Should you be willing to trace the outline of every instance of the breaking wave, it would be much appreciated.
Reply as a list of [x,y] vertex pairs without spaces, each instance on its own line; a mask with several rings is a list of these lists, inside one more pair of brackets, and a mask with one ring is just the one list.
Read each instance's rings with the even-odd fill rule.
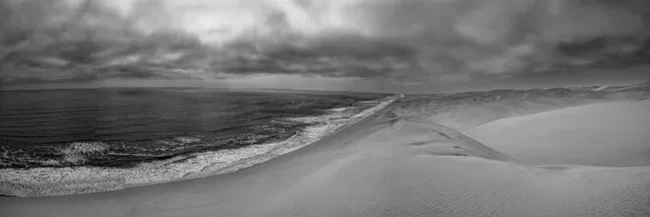
[[[106,191],[196,178],[232,172],[258,164],[313,143],[343,127],[369,116],[385,108],[399,98],[394,96],[374,102],[373,106],[363,107],[344,107],[331,109],[324,115],[310,117],[288,118],[279,121],[301,122],[308,125],[288,139],[281,141],[250,145],[238,148],[188,153],[153,161],[143,162],[129,168],[84,166],[66,167],[8,168],[0,169],[0,191],[0,195],[33,196],[75,194]],[[49,160],[51,165],[72,164],[77,165],[86,161],[90,158],[110,154],[110,144],[99,142],[76,142],[63,147],[57,151],[63,155],[59,160]],[[201,138],[190,136],[176,137],[172,140],[160,141],[156,144],[166,144],[173,146],[179,144],[201,144]]]

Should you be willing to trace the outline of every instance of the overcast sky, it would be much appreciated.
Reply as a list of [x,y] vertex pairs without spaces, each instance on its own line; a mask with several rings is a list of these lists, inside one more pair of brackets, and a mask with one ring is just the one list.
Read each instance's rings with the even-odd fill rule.
[[5,87],[49,88],[55,87],[132,86],[186,86],[244,88],[277,88],[404,92],[436,92],[507,88],[543,87],[639,82],[650,79],[650,15],[650,1],[646,0],[88,0],[0,0],[0,82]]

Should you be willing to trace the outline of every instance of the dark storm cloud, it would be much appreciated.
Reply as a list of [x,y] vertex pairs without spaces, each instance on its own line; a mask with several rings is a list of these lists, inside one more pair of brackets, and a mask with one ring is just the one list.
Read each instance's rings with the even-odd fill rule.
[[[122,77],[145,78],[155,77],[204,79],[218,76],[223,73],[242,74],[314,74],[333,77],[358,77],[409,82],[452,82],[493,77],[506,77],[526,72],[547,73],[557,72],[567,68],[605,65],[614,67],[648,62],[650,27],[650,0],[602,0],[377,0],[332,1],[309,0],[190,1],[144,0],[119,1],[89,0],[0,0],[0,39],[3,83],[20,79],[59,80],[82,78]],[[247,29],[237,29],[243,26],[251,26]],[[187,21],[186,16],[195,16]]]
[[[497,74],[514,72],[538,64],[553,64],[564,61],[566,50],[558,49],[566,45],[589,43],[594,40],[610,39],[614,41],[624,38],[629,38],[626,44],[607,43],[594,45],[594,47],[575,47],[575,51],[583,50],[591,55],[599,55],[594,53],[611,53],[636,52],[647,39],[649,30],[647,12],[637,8],[650,8],[649,1],[539,1],[523,0],[451,1],[413,0],[411,1],[369,1],[360,10],[369,14],[367,19],[378,27],[378,31],[410,43],[421,50],[423,61],[431,64],[430,69],[441,71],[472,71]],[[613,46],[609,51],[601,48],[605,46]],[[587,54],[579,57],[589,57]]]

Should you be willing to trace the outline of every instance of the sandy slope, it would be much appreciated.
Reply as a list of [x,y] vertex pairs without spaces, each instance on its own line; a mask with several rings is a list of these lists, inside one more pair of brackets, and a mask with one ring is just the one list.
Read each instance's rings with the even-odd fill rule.
[[650,216],[650,171],[650,167],[615,168],[599,167],[536,167],[523,165],[455,131],[419,118],[399,118],[390,113],[378,113],[316,143],[258,165],[232,173],[192,180],[116,191],[78,195],[26,198],[0,198],[0,214],[5,217],[54,216],[157,216],[411,216],[604,216],[625,215]]
[[449,94],[410,95],[398,100],[394,107],[393,111],[400,115],[412,115],[423,116],[428,119],[460,131],[465,131],[490,122],[500,119],[532,114],[576,106],[603,102],[650,99],[650,85],[643,83],[641,84],[608,88],[593,87],[583,88],[562,88],[515,90],[495,90],[483,92],[468,92]]
[[[395,106],[394,112],[402,116],[407,115],[412,115],[421,116],[456,130],[463,131],[471,129],[483,124],[499,119],[536,113],[574,106],[604,101],[607,94],[599,92],[583,92],[559,89],[561,90],[499,90],[486,92],[464,93],[437,95],[420,95],[408,96],[399,100],[399,106]],[[622,98],[629,97],[624,95]]]
[[524,116],[502,119],[480,126],[467,132],[468,135],[505,154],[521,160],[526,163],[537,164],[569,164],[607,166],[650,166],[650,100],[643,101],[611,102],[579,106]]

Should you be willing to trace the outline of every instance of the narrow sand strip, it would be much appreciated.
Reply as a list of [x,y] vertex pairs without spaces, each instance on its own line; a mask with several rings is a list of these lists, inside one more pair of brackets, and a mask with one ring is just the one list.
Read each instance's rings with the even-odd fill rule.
[[650,216],[650,167],[616,168],[576,166],[535,167],[519,164],[499,153],[448,128],[417,118],[401,118],[389,113],[374,115],[344,129],[313,144],[257,165],[231,173],[186,181],[108,192],[63,196],[24,198],[0,198],[1,210],[4,217],[57,216],[157,216],[378,216],[617,216],[621,215]]
[[610,102],[593,104],[560,109],[536,114],[498,120],[467,131],[468,135],[505,154],[531,164],[570,164],[604,166],[650,166],[650,100],[640,101]]

